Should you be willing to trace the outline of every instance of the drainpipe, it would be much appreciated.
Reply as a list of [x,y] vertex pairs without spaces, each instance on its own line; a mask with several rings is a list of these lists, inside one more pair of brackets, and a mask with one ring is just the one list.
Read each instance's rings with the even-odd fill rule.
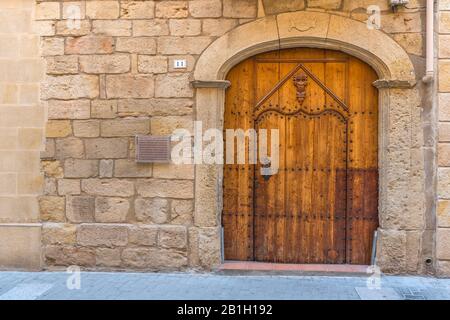
[[427,0],[426,9],[426,73],[422,80],[425,83],[429,83],[433,82],[434,78],[434,0]]

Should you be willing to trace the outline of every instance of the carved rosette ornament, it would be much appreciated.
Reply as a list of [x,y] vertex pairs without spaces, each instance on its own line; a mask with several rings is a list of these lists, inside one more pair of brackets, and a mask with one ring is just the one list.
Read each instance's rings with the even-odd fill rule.
[[297,90],[296,96],[299,103],[302,105],[305,99],[306,95],[306,90],[308,78],[306,74],[302,73],[293,77],[293,82]]

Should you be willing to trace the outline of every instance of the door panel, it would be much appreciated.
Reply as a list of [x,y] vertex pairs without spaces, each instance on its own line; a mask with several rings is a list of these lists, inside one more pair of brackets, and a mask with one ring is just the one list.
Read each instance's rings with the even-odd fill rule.
[[[231,85],[226,94],[225,129],[268,129],[278,129],[280,138],[279,151],[279,172],[268,179],[260,174],[261,164],[225,164],[224,169],[224,205],[222,219],[224,230],[225,258],[229,260],[248,260],[285,263],[339,263],[368,264],[370,260],[373,233],[378,226],[378,95],[371,83],[377,79],[375,72],[360,60],[339,52],[316,49],[303,48],[264,53],[246,60],[234,67],[228,75]],[[300,84],[293,79],[300,75]],[[306,76],[306,87],[302,85]]]

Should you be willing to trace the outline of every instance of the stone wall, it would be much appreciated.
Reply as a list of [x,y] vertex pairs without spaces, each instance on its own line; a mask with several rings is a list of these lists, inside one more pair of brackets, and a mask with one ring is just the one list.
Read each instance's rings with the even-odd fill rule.
[[42,79],[44,74],[44,65],[39,56],[39,36],[33,32],[33,18],[34,0],[1,0],[0,5],[0,268],[19,268],[36,269],[40,268],[40,233],[41,227],[39,223],[38,196],[42,191],[42,184],[43,178],[40,172],[40,162],[39,155],[44,143],[43,131],[45,114],[39,100],[39,83]]
[[[367,20],[367,7],[377,3],[381,10],[381,27],[409,53],[419,79],[424,75],[424,0],[411,0],[409,6],[393,13],[384,0],[287,1],[249,0],[133,1],[37,1],[36,16],[42,39],[42,53],[47,63],[47,76],[42,85],[42,99],[48,107],[46,151],[42,155],[41,167],[45,175],[45,191],[40,200],[40,218],[43,223],[43,258],[46,267],[63,266],[75,264],[90,268],[123,268],[160,270],[213,267],[219,263],[220,244],[216,212],[210,213],[211,221],[197,221],[194,217],[194,186],[210,180],[194,181],[194,167],[157,164],[142,165],[134,162],[134,134],[169,134],[176,128],[191,128],[196,115],[193,89],[190,84],[193,68],[203,50],[216,39],[237,26],[267,15],[299,10],[324,11],[362,21]],[[425,224],[423,203],[424,193],[424,166],[430,165],[423,156],[424,126],[421,119],[422,104],[416,92],[389,90],[391,95],[411,102],[408,110],[391,107],[397,122],[389,124],[388,128],[398,127],[409,139],[397,154],[400,160],[388,169],[397,170],[417,185],[413,199],[402,198],[403,192],[396,194],[398,207],[386,208],[395,214],[381,221],[386,227],[381,236],[403,246],[384,247],[386,259],[382,261],[384,270],[391,272],[425,272],[424,259],[432,253],[433,226]],[[174,59],[187,59],[187,69],[173,69]],[[81,13],[80,21],[71,19],[75,11]],[[408,206],[415,206],[415,210],[408,215]],[[408,182],[402,179],[403,186],[408,190]]]
[[450,1],[446,0],[441,0],[438,7],[439,11],[438,16],[437,30],[438,34],[438,91],[439,113],[438,117],[439,121],[438,154],[438,181],[437,226],[436,242],[437,270],[439,274],[446,275],[450,275]]

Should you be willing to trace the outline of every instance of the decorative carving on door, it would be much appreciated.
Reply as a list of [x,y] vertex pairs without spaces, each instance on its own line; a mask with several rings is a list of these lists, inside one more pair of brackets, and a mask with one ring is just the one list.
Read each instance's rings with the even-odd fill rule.
[[306,74],[302,73],[293,77],[293,82],[297,90],[297,92],[296,96],[298,101],[300,105],[302,105],[306,97],[306,89],[308,82],[308,78]]

